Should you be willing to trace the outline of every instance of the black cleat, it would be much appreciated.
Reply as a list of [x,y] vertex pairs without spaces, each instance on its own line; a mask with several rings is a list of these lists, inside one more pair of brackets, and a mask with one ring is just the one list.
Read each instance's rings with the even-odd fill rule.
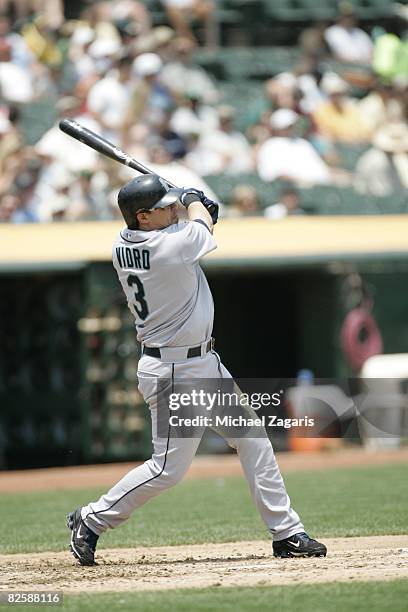
[[75,511],[67,515],[67,527],[72,531],[71,536],[70,549],[76,559],[78,559],[81,565],[88,566],[95,565],[94,557],[96,546],[99,536],[94,533],[84,522],[81,517],[81,508],[77,508]]
[[327,549],[325,545],[311,538],[303,531],[283,540],[273,542],[273,553],[274,557],[284,558],[299,557],[325,557],[327,553]]

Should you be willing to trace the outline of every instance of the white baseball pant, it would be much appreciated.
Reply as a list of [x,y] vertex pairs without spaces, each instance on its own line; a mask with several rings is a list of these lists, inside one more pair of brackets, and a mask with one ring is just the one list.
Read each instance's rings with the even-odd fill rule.
[[[211,350],[204,356],[171,363],[145,355],[140,359],[138,371],[139,389],[150,408],[154,452],[151,458],[128,473],[97,501],[82,508],[82,517],[90,529],[99,535],[109,528],[115,528],[128,519],[132,512],[163,491],[177,484],[187,471],[200,443],[200,437],[190,438],[172,437],[171,433],[165,438],[157,437],[157,400],[156,391],[158,378],[177,379],[232,378],[215,351]],[[229,445],[236,450],[256,506],[264,522],[276,541],[284,539],[304,530],[298,515],[292,508],[269,438],[266,433],[263,437],[251,438],[226,438]]]

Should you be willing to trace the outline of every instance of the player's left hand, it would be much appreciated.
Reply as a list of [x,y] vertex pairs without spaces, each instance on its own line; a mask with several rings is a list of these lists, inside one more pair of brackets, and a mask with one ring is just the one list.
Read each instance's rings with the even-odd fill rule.
[[219,204],[215,201],[212,200],[204,195],[203,199],[201,201],[202,203],[208,211],[212,219],[214,226],[217,222],[219,213]]

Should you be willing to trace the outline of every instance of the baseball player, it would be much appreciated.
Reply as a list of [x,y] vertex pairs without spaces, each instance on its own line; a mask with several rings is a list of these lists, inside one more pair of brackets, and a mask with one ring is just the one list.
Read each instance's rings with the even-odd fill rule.
[[[132,512],[163,491],[179,482],[188,469],[199,445],[200,438],[177,436],[169,425],[165,436],[158,434],[158,405],[157,384],[159,380],[193,379],[233,379],[214,350],[211,336],[213,324],[213,299],[205,276],[199,264],[200,259],[216,248],[212,226],[217,222],[218,205],[196,189],[170,189],[158,175],[146,175],[132,179],[119,192],[118,203],[127,227],[120,232],[113,245],[113,263],[135,320],[138,339],[141,343],[142,353],[137,372],[140,391],[150,408],[154,453],[148,461],[132,470],[98,500],[80,508],[68,515],[67,525],[71,531],[70,549],[81,565],[93,565],[98,537],[109,528],[115,528],[128,519]],[[273,553],[275,557],[309,557],[326,555],[326,546],[307,536],[297,513],[292,508],[267,434],[264,429],[264,435],[256,437],[225,436],[230,446],[236,449],[256,507],[273,537]],[[188,221],[178,221],[178,208],[180,204],[187,208]]]

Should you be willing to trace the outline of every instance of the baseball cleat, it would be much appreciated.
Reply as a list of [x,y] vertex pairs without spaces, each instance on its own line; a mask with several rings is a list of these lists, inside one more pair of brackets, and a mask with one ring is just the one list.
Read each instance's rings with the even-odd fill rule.
[[67,526],[71,531],[70,550],[81,565],[88,566],[95,565],[94,557],[96,546],[99,536],[94,533],[83,521],[81,515],[81,508],[77,508],[75,511],[67,515]]
[[273,548],[273,553],[274,557],[284,558],[299,557],[325,557],[327,553],[327,549],[325,545],[311,538],[305,533],[305,532],[301,532],[280,541],[274,541],[272,546]]

